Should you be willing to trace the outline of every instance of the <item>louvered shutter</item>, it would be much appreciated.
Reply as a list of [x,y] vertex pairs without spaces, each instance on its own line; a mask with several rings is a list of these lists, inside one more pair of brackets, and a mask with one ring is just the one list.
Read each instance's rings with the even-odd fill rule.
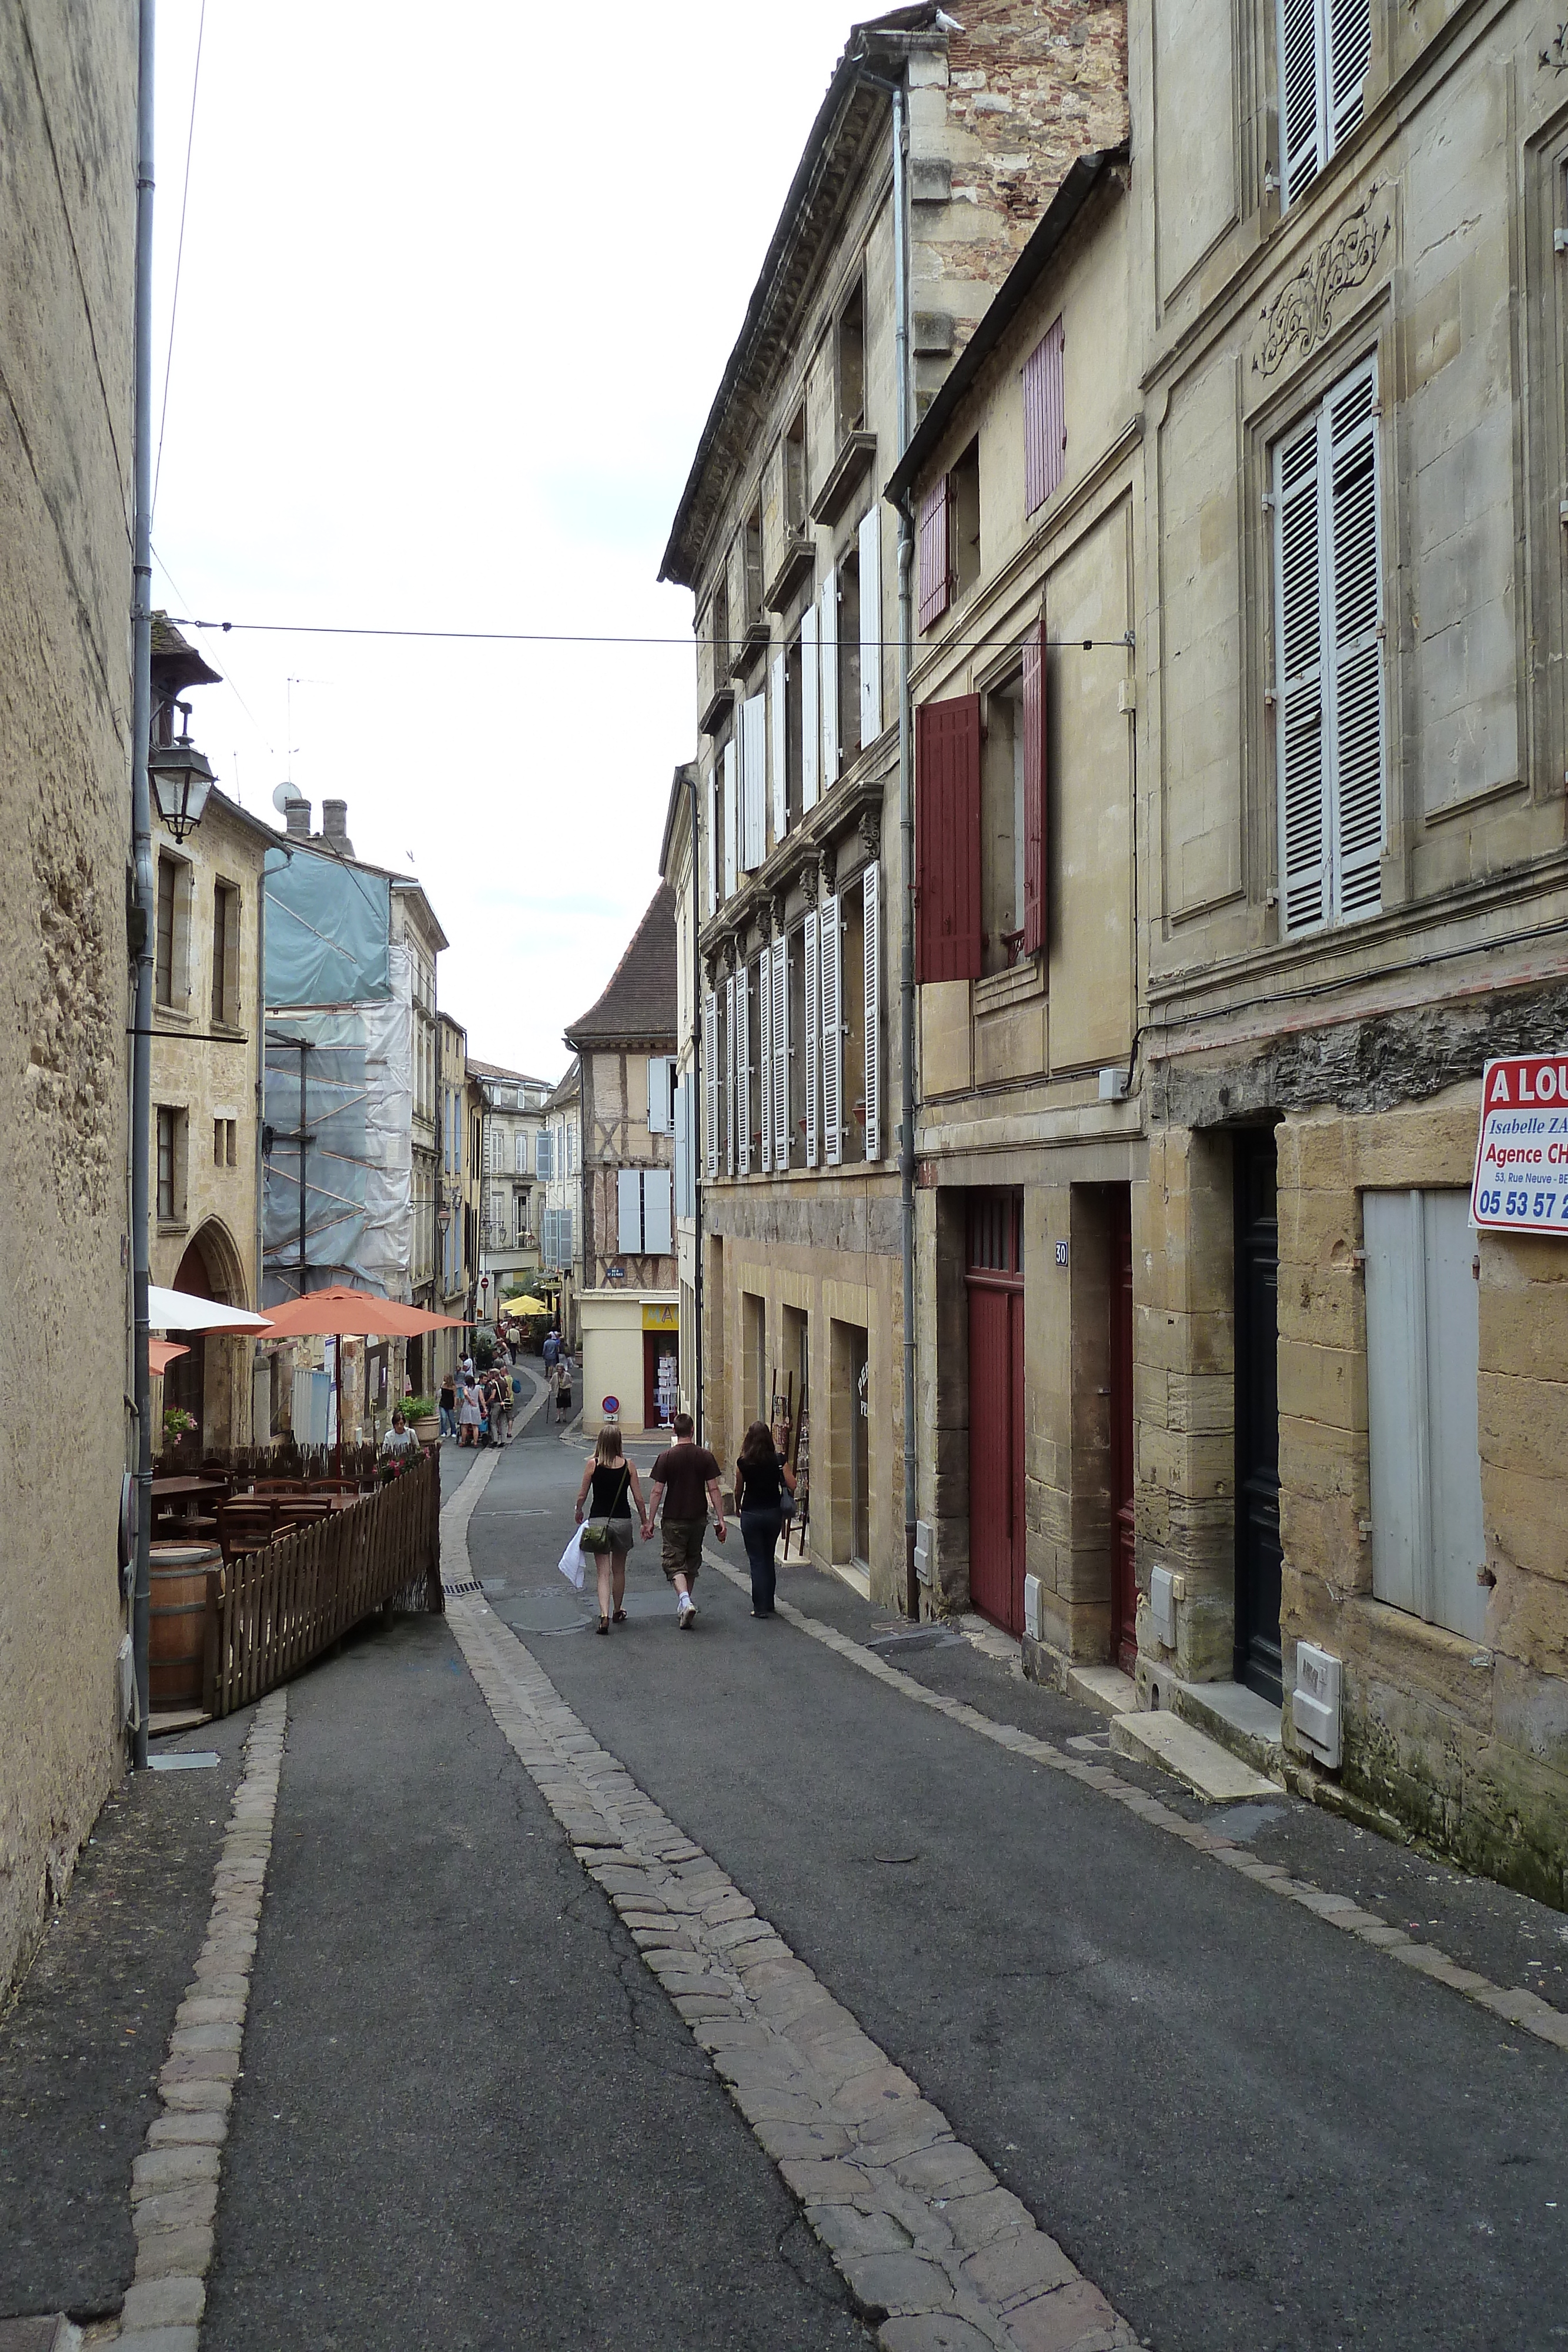
[[874,504],[859,526],[860,656],[860,742],[862,750],[873,742],[882,730],[882,680],[881,508]]
[[689,1081],[680,1081],[674,1089],[673,1118],[674,1192],[676,1215],[690,1215],[691,1179],[689,1136]]
[[789,1121],[789,965],[787,939],[779,936],[772,947],[773,1139],[775,1172],[785,1173],[790,1163],[792,1140]]
[[801,670],[802,744],[802,811],[809,811],[819,799],[819,669],[816,608],[813,604],[801,615],[800,641]]
[[667,1056],[648,1056],[647,1065],[648,1129],[650,1133],[669,1133],[673,1130],[672,1066]]
[[734,896],[737,887],[738,842],[737,824],[738,818],[736,768],[736,746],[733,740],[725,745],[723,752],[724,862],[724,888],[727,900]]
[[717,797],[715,773],[711,770],[706,779],[706,856],[705,870],[706,900],[706,912],[710,916],[716,908],[717,846]]
[[1322,923],[1328,911],[1328,827],[1323,700],[1323,549],[1319,492],[1319,419],[1317,415],[1276,446],[1274,467],[1276,652],[1277,788],[1280,804],[1281,902],[1284,932],[1291,934]]
[[819,600],[820,698],[821,733],[821,786],[824,793],[831,787],[840,773],[840,716],[837,567],[827,565]]
[[945,474],[928,491],[921,508],[918,530],[919,590],[919,627],[923,632],[946,612],[950,599],[948,478]]
[[766,1175],[772,1174],[774,1159],[773,1141],[772,1028],[771,947],[765,945],[758,959],[756,983],[758,993],[759,1063],[758,1075],[760,1103],[760,1131],[761,1171]]
[[804,927],[806,1048],[806,1166],[814,1171],[820,1162],[818,1111],[821,1024],[820,954],[820,917],[815,908],[807,911]]
[[1328,620],[1329,804],[1333,818],[1333,913],[1337,919],[1362,917],[1380,910],[1385,802],[1385,776],[1379,503],[1375,366],[1369,363],[1329,394],[1319,457],[1320,482],[1327,470],[1330,567],[1324,600]]
[[748,966],[742,961],[734,977],[735,1002],[736,1131],[736,1172],[742,1177],[749,1175],[751,1165],[751,1081]]
[[709,991],[705,1001],[703,1050],[706,1123],[706,1171],[709,1182],[716,1180],[719,1171],[719,1109],[720,1093],[718,1001],[716,992]]
[[788,828],[788,745],[786,670],[785,656],[781,653],[776,656],[770,667],[770,718],[773,832],[776,844],[785,838]]
[[537,1158],[537,1172],[541,1180],[552,1180],[554,1175],[553,1150],[553,1136],[549,1129],[541,1129],[538,1137]]
[[879,1160],[883,1154],[881,1104],[881,906],[879,865],[873,861],[865,867],[862,879],[863,959],[865,1154],[867,1160]]
[[1024,364],[1023,373],[1026,514],[1032,514],[1057,488],[1063,474],[1066,430],[1064,395],[1064,330],[1062,319],[1057,318]]
[[622,1169],[617,1171],[618,1206],[618,1250],[623,1255],[639,1255],[643,1249],[642,1201],[642,1176],[637,1170]]
[[733,1179],[736,1172],[736,983],[733,973],[726,981],[725,1096],[726,1105],[726,1174]]
[[1322,89],[1321,23],[1322,0],[1280,0],[1280,69],[1282,166],[1281,177],[1283,200],[1287,205],[1299,198],[1321,170],[1323,160],[1322,134]]
[[1327,23],[1320,31],[1320,40],[1326,29],[1326,80],[1330,152],[1333,152],[1362,120],[1365,79],[1371,58],[1371,13],[1369,0],[1320,0]]
[[649,1255],[669,1255],[673,1249],[671,1171],[664,1168],[653,1168],[643,1172],[643,1252]]
[[1023,953],[1032,956],[1046,945],[1046,690],[1045,623],[1043,617],[1031,633],[1024,649],[1022,678],[1024,872]]
[[747,699],[742,706],[741,750],[744,803],[743,862],[747,871],[756,871],[766,856],[766,701],[761,694]]
[[922,982],[979,978],[982,967],[979,838],[980,698],[971,696],[925,703],[916,712],[916,981]]
[[822,894],[821,911],[821,976],[820,982],[822,1087],[822,1155],[825,1166],[842,1164],[842,1087],[841,929],[837,893]]

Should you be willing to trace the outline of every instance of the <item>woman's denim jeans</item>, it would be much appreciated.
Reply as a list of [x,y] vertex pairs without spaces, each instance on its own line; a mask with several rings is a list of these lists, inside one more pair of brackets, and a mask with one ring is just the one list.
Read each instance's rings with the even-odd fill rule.
[[767,1508],[741,1510],[739,1523],[750,1572],[753,1609],[757,1614],[770,1614],[774,1612],[776,1586],[775,1552],[781,1527],[781,1511],[777,1505]]

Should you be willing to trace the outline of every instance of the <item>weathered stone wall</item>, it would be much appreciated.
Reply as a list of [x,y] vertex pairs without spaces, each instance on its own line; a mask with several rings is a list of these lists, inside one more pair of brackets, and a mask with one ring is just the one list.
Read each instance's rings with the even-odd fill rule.
[[121,1633],[115,1533],[129,1433],[117,1399],[127,1381],[127,1028],[126,862],[129,844],[130,524],[135,54],[134,13],[0,3],[0,87],[5,93],[0,187],[0,854],[7,881],[0,913],[0,955],[12,1009],[0,1048],[6,1278],[0,1293],[0,2000],[28,1953],[121,1764],[115,1662]]

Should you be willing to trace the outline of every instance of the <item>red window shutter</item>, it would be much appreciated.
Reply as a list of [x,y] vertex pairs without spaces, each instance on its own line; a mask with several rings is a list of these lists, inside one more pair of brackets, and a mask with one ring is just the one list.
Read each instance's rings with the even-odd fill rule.
[[1024,869],[1023,953],[1032,955],[1046,945],[1046,632],[1043,615],[1024,647],[1022,676]]
[[921,982],[979,978],[981,971],[980,840],[980,703],[977,695],[925,703],[916,711],[916,981]]
[[923,632],[947,609],[950,594],[948,505],[948,478],[945,475],[930,488],[922,506],[919,521],[919,627]]
[[1026,362],[1023,372],[1025,434],[1026,512],[1031,514],[1053,494],[1062,478],[1066,435],[1064,395],[1064,327],[1059,316]]

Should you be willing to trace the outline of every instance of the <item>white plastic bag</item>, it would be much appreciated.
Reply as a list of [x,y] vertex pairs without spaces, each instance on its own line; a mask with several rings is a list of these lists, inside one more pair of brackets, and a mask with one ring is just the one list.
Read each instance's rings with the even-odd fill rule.
[[577,1526],[559,1562],[559,1570],[580,1591],[583,1588],[585,1576],[582,1542],[582,1527]]

